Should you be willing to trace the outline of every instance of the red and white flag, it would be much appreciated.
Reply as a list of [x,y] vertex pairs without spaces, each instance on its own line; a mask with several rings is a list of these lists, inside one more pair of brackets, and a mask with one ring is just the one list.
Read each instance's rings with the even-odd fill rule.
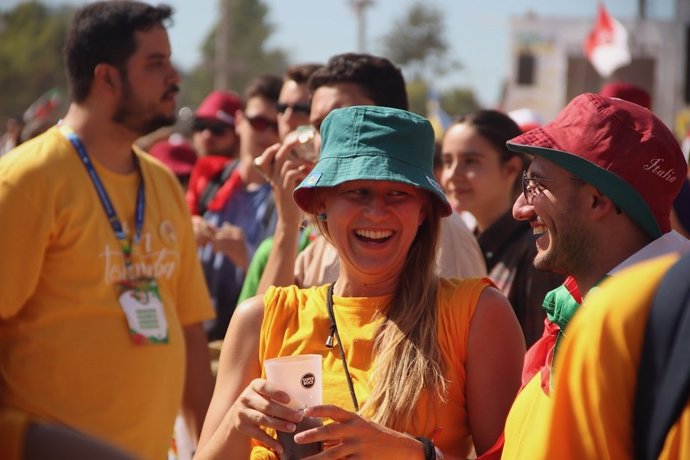
[[585,54],[596,70],[603,77],[608,78],[615,70],[632,62],[628,42],[628,33],[621,23],[611,16],[609,14],[601,2],[600,2],[598,17],[595,25],[589,34],[584,45],[584,50]]

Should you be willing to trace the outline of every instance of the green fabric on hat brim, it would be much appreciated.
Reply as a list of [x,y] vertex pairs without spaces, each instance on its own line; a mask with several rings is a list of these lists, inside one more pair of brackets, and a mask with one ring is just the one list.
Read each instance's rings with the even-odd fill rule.
[[512,151],[544,157],[570,172],[579,178],[594,186],[609,198],[648,234],[654,238],[658,238],[663,234],[653,213],[639,192],[621,177],[596,165],[582,157],[560,150],[513,143],[509,141],[506,146]]
[[353,180],[375,180],[399,182],[427,191],[436,202],[443,216],[451,215],[452,210],[445,195],[433,175],[434,132],[429,121],[418,115],[403,110],[376,106],[353,106],[332,111],[326,118],[321,126],[322,146],[319,160],[312,171],[294,191],[293,196],[299,207],[309,213],[315,213],[314,200],[317,188],[333,187]]

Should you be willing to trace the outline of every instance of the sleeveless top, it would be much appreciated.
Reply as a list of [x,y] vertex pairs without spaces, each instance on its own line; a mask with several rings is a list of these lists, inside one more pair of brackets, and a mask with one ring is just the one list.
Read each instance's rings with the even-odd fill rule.
[[[465,365],[469,326],[479,298],[484,289],[493,284],[487,278],[475,279],[440,279],[437,304],[439,309],[438,336],[446,378],[449,382],[447,403],[443,404],[423,391],[418,402],[414,419],[403,431],[415,436],[432,437],[436,445],[446,454],[467,457],[472,451],[472,442],[466,413],[465,384]],[[320,354],[323,358],[323,403],[336,405],[346,410],[354,411],[338,347],[329,348],[325,346],[330,324],[326,303],[328,284],[323,286],[301,289],[295,286],[270,288],[264,296],[265,311],[261,331],[259,357],[261,366],[266,359],[282,356],[305,354]],[[365,402],[372,388],[369,378],[372,370],[375,333],[383,318],[380,312],[391,302],[392,296],[347,298],[333,295],[334,312],[353,384],[360,406]],[[273,452],[255,442],[251,458],[256,459],[278,458]]]

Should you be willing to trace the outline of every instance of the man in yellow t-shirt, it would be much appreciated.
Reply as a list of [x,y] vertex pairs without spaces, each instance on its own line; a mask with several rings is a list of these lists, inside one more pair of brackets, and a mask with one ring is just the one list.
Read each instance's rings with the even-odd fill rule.
[[513,214],[516,219],[529,221],[536,238],[537,253],[534,262],[536,268],[570,275],[562,286],[547,294],[544,304],[547,316],[544,334],[527,352],[523,369],[522,390],[517,396],[507,418],[502,459],[540,459],[537,451],[548,432],[554,357],[558,355],[558,345],[570,320],[589,293],[605,278],[634,263],[670,252],[690,252],[690,241],[671,230],[670,215],[673,200],[680,189],[687,165],[674,136],[663,123],[648,110],[629,101],[592,94],[583,94],[572,100],[552,122],[516,137],[507,143],[509,149],[535,156],[523,179],[523,193],[514,204]]
[[[553,390],[545,434],[537,448],[541,452],[536,458],[581,459],[613,459],[632,458],[636,456],[633,428],[633,410],[643,341],[653,299],[660,280],[677,259],[677,255],[667,255],[634,266],[607,281],[589,297],[573,321],[563,342],[558,359],[558,372]],[[690,403],[686,402],[676,421],[668,432],[664,446],[660,453],[660,460],[690,458]]]
[[[208,353],[202,323],[213,314],[197,256],[188,212],[177,179],[159,162],[131,145],[139,136],[175,121],[175,96],[180,77],[170,62],[170,46],[164,24],[172,14],[171,8],[132,1],[91,3],[75,13],[64,50],[73,102],[61,124],[4,156],[0,161],[0,251],[3,255],[0,277],[0,410],[27,414],[31,420],[65,425],[147,459],[164,458],[169,447],[176,413],[181,408],[193,437],[198,436],[212,390]],[[0,445],[0,459],[9,456],[2,448],[20,445],[15,440]]]

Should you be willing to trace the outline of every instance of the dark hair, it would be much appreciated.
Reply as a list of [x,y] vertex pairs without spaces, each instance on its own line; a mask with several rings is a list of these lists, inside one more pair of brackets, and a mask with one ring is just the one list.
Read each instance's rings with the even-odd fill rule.
[[276,75],[270,74],[265,74],[253,78],[247,85],[244,92],[244,100],[245,104],[250,99],[256,97],[262,98],[270,102],[277,103],[282,85],[282,79]]
[[118,1],[101,1],[89,4],[77,10],[70,25],[63,53],[66,66],[72,99],[77,102],[85,100],[90,92],[95,67],[102,62],[115,66],[125,75],[127,61],[137,49],[135,32],[150,30],[154,26],[161,25],[173,15],[173,9],[167,5],[152,6],[138,1],[120,0]]
[[[452,121],[448,129],[455,125],[462,124],[466,124],[474,128],[478,134],[491,144],[499,154],[501,163],[506,163],[512,158],[516,156],[520,158],[523,171],[528,168],[530,161],[529,156],[509,150],[506,145],[507,141],[521,134],[521,130],[514,120],[504,113],[496,110],[480,110],[467,114],[461,115]],[[521,190],[521,184],[519,178],[515,180],[514,188],[517,192]]]
[[304,64],[301,64],[288,67],[283,76],[284,81],[294,81],[299,85],[306,84],[313,73],[322,67],[322,65],[313,63],[308,63]]
[[399,68],[386,58],[365,54],[345,53],[330,58],[326,65],[314,72],[308,82],[310,93],[314,93],[317,88],[338,83],[351,83],[360,86],[368,98],[374,101],[375,105],[408,110],[409,106],[404,78]]

